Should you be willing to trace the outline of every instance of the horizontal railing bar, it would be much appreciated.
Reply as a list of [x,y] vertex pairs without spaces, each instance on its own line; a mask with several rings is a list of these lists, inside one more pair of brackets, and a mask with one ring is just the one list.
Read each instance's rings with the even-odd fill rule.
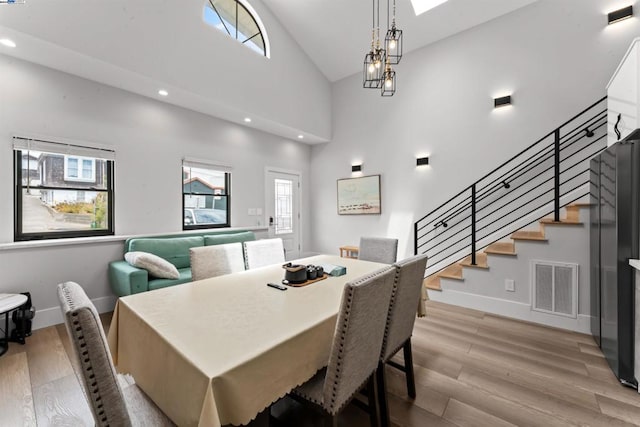
[[[524,163],[503,174],[503,175],[497,178],[491,183],[486,185],[488,186],[493,184],[495,186],[491,189],[491,193],[487,194],[490,190],[486,190],[478,196],[478,201],[481,201],[489,195],[493,194],[498,190],[504,187],[503,182],[509,182],[515,180],[546,160],[553,158],[553,145],[549,145],[531,157],[529,163]],[[573,145],[578,141],[586,137],[586,135],[584,135],[567,145],[568,140],[564,142],[565,146],[560,149],[562,151]],[[514,173],[509,176],[506,176],[512,171],[519,168],[520,170],[527,169],[518,174]],[[542,156],[538,159],[534,158],[545,151],[548,151],[549,156]],[[596,130],[607,124],[605,120],[604,122],[593,129]],[[599,139],[592,142],[590,145],[598,141]],[[532,164],[538,160],[538,163]],[[587,127],[593,126],[592,124]],[[586,150],[586,147],[582,148]]]
[[[530,150],[544,140],[554,134],[556,129],[560,129],[593,108],[608,98],[605,96],[600,99],[571,118],[535,142],[531,145],[503,163],[499,166],[476,181],[476,184],[485,179],[511,162]],[[449,203],[457,197],[461,195],[466,191],[471,190],[471,185],[462,190],[450,199],[433,210],[435,211]],[[415,222],[421,222],[432,214],[429,213]]]
[[[458,206],[463,203],[466,203],[469,199],[470,201],[470,196],[469,196],[462,199],[454,206],[450,208],[446,211],[444,213],[440,213],[437,217],[424,225],[423,227],[426,226],[433,224],[435,222],[439,222],[441,219],[443,217]],[[418,223],[424,221],[427,217],[423,217],[423,219],[419,221],[416,222]],[[432,211],[432,213],[428,215],[430,216],[437,211]]]
[[[516,197],[505,204],[487,214],[483,217],[478,220],[478,221],[482,221],[483,220],[497,212],[503,208],[527,195],[528,195],[528,192],[525,192]],[[543,184],[552,179],[553,179],[553,176],[548,179],[542,182],[541,184]],[[520,186],[527,184],[528,182],[524,183]]]
[[454,206],[444,213],[438,216],[436,219],[432,220],[424,225],[423,227],[429,226],[435,222],[436,223],[440,222],[454,216],[454,214],[449,214],[452,210],[458,207],[463,203],[466,205],[463,207],[463,211],[469,204],[470,206],[470,196],[462,200],[456,205]]
[[[551,198],[551,200],[545,202],[539,206],[535,208],[530,210],[530,212],[533,212],[544,207],[546,205],[553,202],[553,198]],[[515,219],[503,225],[502,226],[501,228],[509,227],[508,226],[522,219],[525,216],[521,216]],[[539,219],[531,222],[530,224],[539,220]],[[526,204],[525,204],[520,207],[522,207],[526,206]],[[538,199],[535,199],[530,202],[532,202]],[[507,234],[513,234],[513,232],[509,233]],[[553,210],[549,211],[553,213]],[[487,226],[486,226],[482,228],[487,228]],[[484,237],[486,237],[490,234],[488,234]]]
[[[464,237],[458,240],[445,248],[440,250],[438,253],[440,253],[454,246],[459,243],[465,241],[463,240],[468,239],[469,235],[465,235]],[[428,251],[433,250],[435,247],[427,249],[422,253],[428,253]],[[470,225],[466,227],[465,228],[465,229],[470,227]]]

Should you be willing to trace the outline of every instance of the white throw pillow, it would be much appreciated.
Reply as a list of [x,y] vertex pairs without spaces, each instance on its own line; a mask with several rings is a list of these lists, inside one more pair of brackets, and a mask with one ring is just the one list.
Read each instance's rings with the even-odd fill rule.
[[157,278],[174,279],[178,279],[180,276],[176,267],[171,263],[160,257],[150,253],[137,251],[127,252],[124,256],[125,260],[134,267],[140,268],[148,270],[149,274]]

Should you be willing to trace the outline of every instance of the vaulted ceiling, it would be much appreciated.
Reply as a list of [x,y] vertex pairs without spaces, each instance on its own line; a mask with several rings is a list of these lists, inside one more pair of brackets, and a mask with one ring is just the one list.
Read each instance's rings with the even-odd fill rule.
[[[363,59],[370,45],[372,2],[362,0],[247,0],[262,17],[272,45],[272,57],[268,59],[247,49],[238,48],[238,43],[203,22],[204,0],[28,0],[26,4],[0,4],[0,37],[14,37],[19,47],[14,49],[0,47],[0,53],[14,56],[52,68],[146,96],[158,98],[158,88],[167,88],[171,94],[163,101],[245,125],[243,118],[249,114],[254,120],[248,126],[296,140],[303,133],[305,143],[328,141],[331,137],[331,104],[330,83],[360,71]],[[417,17],[409,0],[397,0],[397,24],[404,30],[405,52],[412,51],[525,6],[538,0],[451,0]],[[383,31],[386,29],[386,2],[381,1]]]
[[[373,4],[371,0],[306,0],[302,1],[282,0],[263,0],[317,66],[330,81],[336,81],[360,71],[371,41],[372,15]],[[404,51],[410,52],[533,3],[538,0],[450,0],[416,17],[410,0],[396,0],[396,14],[398,27],[404,31]],[[386,31],[387,5],[386,0],[380,0],[380,25],[382,35]]]

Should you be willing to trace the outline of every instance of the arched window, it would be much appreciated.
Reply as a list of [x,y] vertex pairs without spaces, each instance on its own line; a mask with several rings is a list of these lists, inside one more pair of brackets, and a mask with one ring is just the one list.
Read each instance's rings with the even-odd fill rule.
[[270,52],[268,38],[263,24],[256,12],[245,0],[207,0],[204,9],[204,20],[208,24],[227,34],[253,50],[267,57],[270,57]]

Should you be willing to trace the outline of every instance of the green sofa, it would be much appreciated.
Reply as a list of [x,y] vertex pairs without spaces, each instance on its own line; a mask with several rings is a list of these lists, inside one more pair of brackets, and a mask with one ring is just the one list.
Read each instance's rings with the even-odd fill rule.
[[255,234],[250,231],[218,231],[198,234],[186,234],[146,237],[138,237],[127,239],[124,245],[124,253],[138,251],[152,253],[166,260],[176,266],[180,275],[179,279],[161,279],[150,276],[147,270],[137,268],[122,260],[114,261],[109,264],[109,279],[111,287],[115,294],[119,296],[124,296],[184,283],[191,281],[191,273],[189,249],[195,247],[248,241],[255,240]]

